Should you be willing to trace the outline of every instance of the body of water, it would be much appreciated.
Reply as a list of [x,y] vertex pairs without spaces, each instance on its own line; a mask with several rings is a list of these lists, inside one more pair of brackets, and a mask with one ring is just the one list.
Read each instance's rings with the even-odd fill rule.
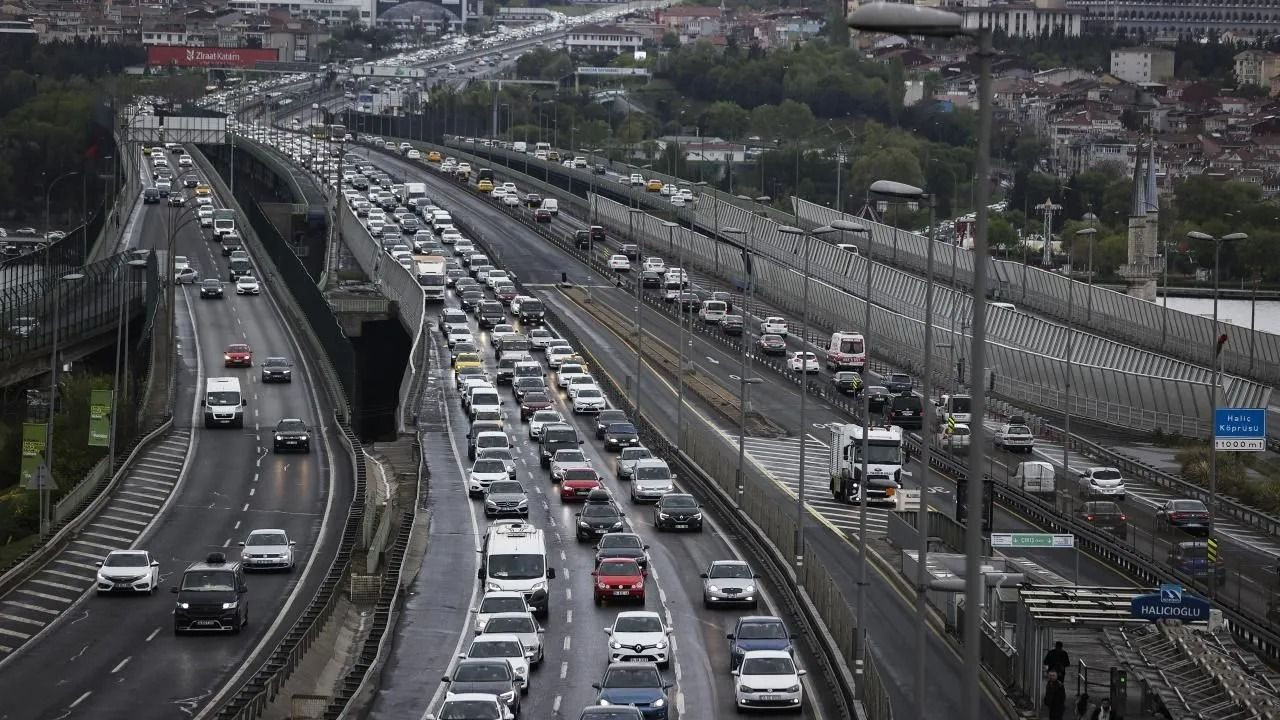
[[[1280,335],[1280,301],[1270,300],[1256,302],[1256,314],[1251,309],[1250,300],[1232,299],[1218,299],[1218,321],[1250,329],[1252,319],[1255,330]],[[1169,297],[1168,302],[1169,309],[1212,318],[1213,314],[1213,300],[1208,298]],[[1156,303],[1163,304],[1166,300],[1160,297]]]

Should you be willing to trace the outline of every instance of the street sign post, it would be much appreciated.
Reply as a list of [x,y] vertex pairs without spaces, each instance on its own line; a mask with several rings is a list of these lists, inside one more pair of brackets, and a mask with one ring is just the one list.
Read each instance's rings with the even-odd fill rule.
[[1229,451],[1262,452],[1266,451],[1266,418],[1267,412],[1265,408],[1217,408],[1215,412],[1214,433],[1214,445],[1216,450]]
[[1075,536],[1071,534],[1025,533],[991,533],[991,547],[996,548],[1042,549],[1076,549],[1075,558],[1075,584],[1079,586],[1080,580],[1079,565],[1080,553],[1075,543]]

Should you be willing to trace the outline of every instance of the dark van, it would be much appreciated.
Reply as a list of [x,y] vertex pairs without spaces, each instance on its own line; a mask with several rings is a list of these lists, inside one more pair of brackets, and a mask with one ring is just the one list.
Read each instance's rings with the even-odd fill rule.
[[890,425],[896,425],[904,428],[919,429],[923,427],[923,403],[921,397],[917,395],[902,395],[894,397],[886,406],[884,411],[886,420]]
[[494,171],[490,168],[481,168],[478,172],[477,182],[485,180],[489,180],[490,182],[494,182]]
[[173,613],[175,634],[193,631],[219,631],[239,633],[248,620],[248,611],[243,595],[247,590],[241,565],[237,562],[228,562],[224,553],[215,552],[208,555],[205,561],[192,564],[183,573],[179,584],[170,589],[177,597]]
[[566,449],[577,449],[582,443],[575,428],[569,425],[551,425],[543,429],[540,441],[541,445],[539,453],[541,467],[546,468],[550,467],[551,460],[557,450]]

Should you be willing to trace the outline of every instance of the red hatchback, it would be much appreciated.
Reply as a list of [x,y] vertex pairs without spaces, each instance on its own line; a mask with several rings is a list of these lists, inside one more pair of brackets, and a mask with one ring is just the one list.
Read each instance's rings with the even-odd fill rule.
[[252,367],[252,352],[250,346],[246,344],[233,344],[228,345],[224,353],[224,367]]
[[644,602],[646,573],[634,559],[618,558],[608,558],[601,561],[593,572],[594,586],[594,599],[597,605],[610,600],[628,600]]
[[591,491],[602,487],[599,476],[593,468],[569,468],[564,471],[560,486],[560,493],[562,502],[585,502]]

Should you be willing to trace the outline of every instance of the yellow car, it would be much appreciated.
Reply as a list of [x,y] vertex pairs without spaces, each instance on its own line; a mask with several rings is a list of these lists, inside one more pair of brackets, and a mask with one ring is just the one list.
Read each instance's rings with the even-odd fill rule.
[[427,159],[430,162],[441,162],[442,158],[441,154],[437,151],[433,151],[428,152]]
[[548,160],[554,162],[560,162],[561,158],[558,152],[553,150],[548,152],[547,157]]
[[196,196],[201,197],[207,197],[211,195],[211,188],[209,185],[201,183],[196,186],[195,191]]
[[662,181],[655,179],[650,179],[646,185],[646,190],[649,192],[660,192],[663,186]]
[[487,179],[481,179],[477,184],[477,189],[481,192],[488,193],[493,191],[494,187],[493,182]]
[[459,353],[454,362],[454,369],[459,370],[468,367],[482,367],[482,362],[479,354],[472,352]]

